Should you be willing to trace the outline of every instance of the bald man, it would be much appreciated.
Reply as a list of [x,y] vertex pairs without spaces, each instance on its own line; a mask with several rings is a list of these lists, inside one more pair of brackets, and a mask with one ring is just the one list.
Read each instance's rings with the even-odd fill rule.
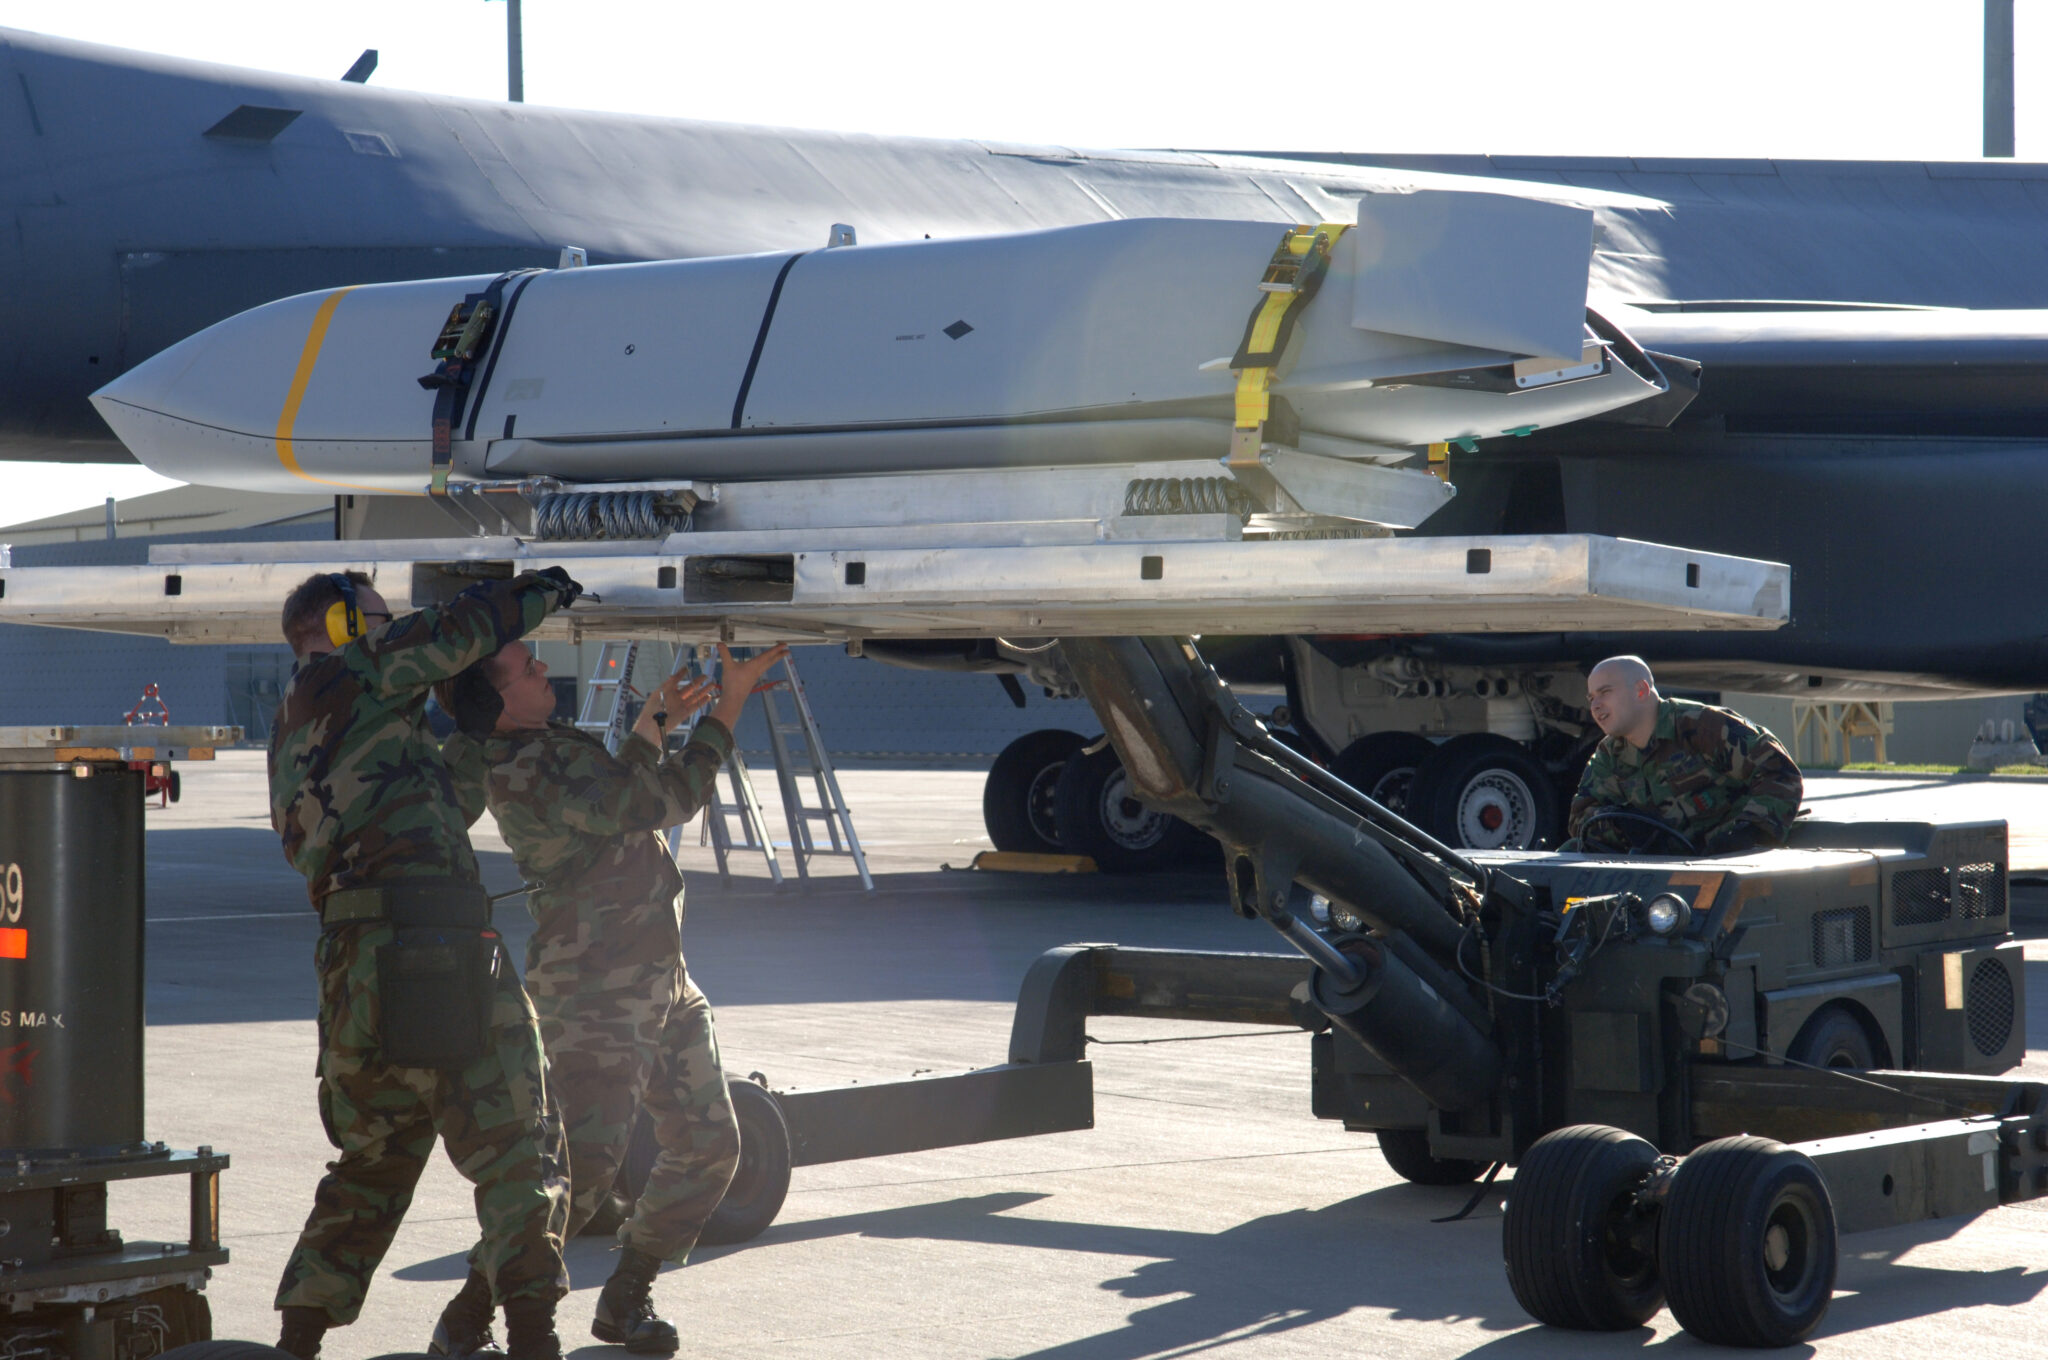
[[[1801,801],[1804,786],[1796,763],[1774,735],[1726,709],[1660,696],[1649,666],[1638,656],[1617,656],[1595,665],[1588,678],[1589,708],[1605,736],[1590,759],[1569,812],[1569,833],[1585,851],[1636,849],[1655,854],[1705,853],[1728,854],[1783,844]],[[1660,826],[1684,838],[1684,843],[1659,830]]]

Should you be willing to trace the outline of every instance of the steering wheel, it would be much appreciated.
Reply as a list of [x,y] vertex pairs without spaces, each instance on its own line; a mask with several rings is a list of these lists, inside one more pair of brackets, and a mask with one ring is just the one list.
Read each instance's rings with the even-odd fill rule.
[[1693,856],[1699,851],[1688,837],[1654,817],[1623,808],[1603,807],[1592,811],[1582,824],[1578,839],[1583,847],[1587,830],[1599,821],[1622,821],[1639,824],[1661,834],[1681,847],[1679,853]]

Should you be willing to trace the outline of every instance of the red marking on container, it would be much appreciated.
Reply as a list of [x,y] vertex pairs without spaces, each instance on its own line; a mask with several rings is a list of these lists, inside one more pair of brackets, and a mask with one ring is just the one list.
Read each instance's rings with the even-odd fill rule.
[[24,928],[14,927],[12,928],[0,928],[0,959],[25,959],[27,955],[27,932]]
[[0,1098],[10,1105],[14,1102],[15,1094],[12,1084],[6,1078],[19,1077],[21,1086],[25,1088],[33,1084],[33,1062],[36,1055],[28,1040],[0,1051]]

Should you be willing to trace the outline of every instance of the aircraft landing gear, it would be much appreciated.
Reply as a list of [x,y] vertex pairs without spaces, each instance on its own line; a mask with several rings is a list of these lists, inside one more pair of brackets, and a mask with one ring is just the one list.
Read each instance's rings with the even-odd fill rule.
[[1149,809],[1139,800],[1113,747],[1105,746],[1098,751],[1069,759],[1060,775],[1055,802],[1060,848],[1068,853],[1089,855],[1103,872],[1142,873],[1194,862],[1207,862],[1215,843],[1172,815]]
[[1427,738],[1411,732],[1385,731],[1364,736],[1350,743],[1338,755],[1331,769],[1338,777],[1395,813],[1406,816],[1417,768],[1437,749]]
[[1564,808],[1552,775],[1523,745],[1497,734],[1472,733],[1456,737],[1433,749],[1416,768],[1403,815],[1448,844],[1469,849],[1534,849],[1557,845],[1562,837]]
[[1057,853],[1061,851],[1056,810],[1057,789],[1064,766],[1086,743],[1081,734],[1059,729],[1044,729],[1020,736],[1003,749],[990,768],[983,791],[984,823],[996,851],[1020,853]]

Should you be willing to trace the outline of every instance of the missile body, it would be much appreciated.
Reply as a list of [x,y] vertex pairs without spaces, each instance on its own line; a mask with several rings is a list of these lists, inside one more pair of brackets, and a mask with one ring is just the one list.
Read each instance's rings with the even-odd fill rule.
[[[1230,367],[1281,233],[1267,224],[1147,218],[1019,234],[537,272],[509,279],[451,439],[456,482],[549,477],[580,483],[661,479],[777,480],[885,472],[1217,459],[1229,448],[1237,377]],[[1482,195],[1424,194],[1373,197],[1335,247],[1321,291],[1304,306],[1271,388],[1285,417],[1268,437],[1313,454],[1392,464],[1430,443],[1523,432],[1639,403],[1666,390],[1662,374],[1624,339],[1589,329],[1584,308],[1591,216],[1578,209]],[[428,485],[434,394],[419,385],[449,311],[493,279],[466,277],[346,288],[282,299],[228,319],[159,354],[94,394],[98,410],[143,464],[183,481],[254,490],[419,493]]]

